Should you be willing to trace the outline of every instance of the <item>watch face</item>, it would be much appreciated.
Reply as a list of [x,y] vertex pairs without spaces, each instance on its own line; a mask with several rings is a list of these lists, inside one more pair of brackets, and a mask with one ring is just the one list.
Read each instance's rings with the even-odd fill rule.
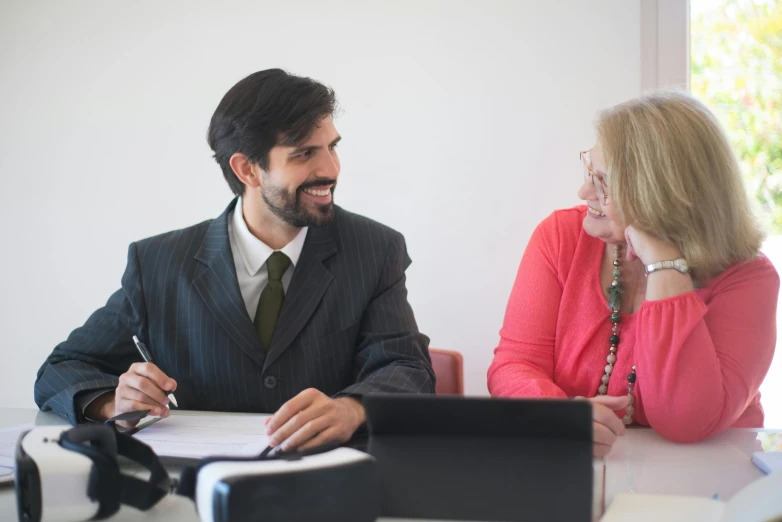
[[676,269],[681,272],[684,273],[688,272],[689,269],[686,260],[682,258],[678,258],[680,259],[675,260],[674,264]]

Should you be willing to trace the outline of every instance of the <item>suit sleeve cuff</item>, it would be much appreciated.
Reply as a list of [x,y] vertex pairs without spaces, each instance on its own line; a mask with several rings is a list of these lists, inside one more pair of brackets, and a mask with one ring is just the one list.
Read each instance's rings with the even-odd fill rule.
[[95,422],[102,422],[102,421],[90,418],[86,416],[86,411],[90,404],[97,399],[107,393],[113,392],[114,388],[107,388],[105,389],[92,390],[81,394],[74,398],[76,410],[82,421]]

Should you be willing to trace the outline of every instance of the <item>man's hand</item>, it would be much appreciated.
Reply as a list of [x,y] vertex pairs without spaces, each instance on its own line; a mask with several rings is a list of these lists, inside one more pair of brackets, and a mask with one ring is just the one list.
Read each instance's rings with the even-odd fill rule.
[[276,447],[281,445],[284,452],[295,449],[306,450],[332,442],[343,443],[348,441],[365,420],[365,412],[360,402],[352,398],[332,399],[316,389],[307,389],[288,401],[271,417],[266,421],[267,433],[270,437],[270,446]]
[[[603,457],[609,453],[618,436],[624,435],[626,430],[622,420],[617,417],[613,410],[618,410],[626,408],[629,404],[629,396],[598,396],[587,399],[591,402],[593,411],[593,457]],[[584,397],[576,397],[582,399]]]
[[[151,363],[134,363],[127,372],[119,376],[119,384],[113,394],[108,393],[98,398],[90,404],[85,413],[89,418],[103,420],[113,417],[119,414],[132,411],[149,410],[152,415],[166,417],[171,414],[167,406],[169,400],[166,393],[174,391],[177,385],[176,381],[170,378],[155,365]],[[122,421],[117,424],[126,427],[132,427],[139,421]]]

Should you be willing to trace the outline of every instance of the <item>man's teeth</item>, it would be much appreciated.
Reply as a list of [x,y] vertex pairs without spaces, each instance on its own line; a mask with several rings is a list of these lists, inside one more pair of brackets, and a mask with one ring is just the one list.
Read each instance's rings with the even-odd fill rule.
[[329,194],[330,192],[330,188],[321,189],[317,189],[309,188],[308,189],[304,189],[304,192],[316,196],[325,196]]

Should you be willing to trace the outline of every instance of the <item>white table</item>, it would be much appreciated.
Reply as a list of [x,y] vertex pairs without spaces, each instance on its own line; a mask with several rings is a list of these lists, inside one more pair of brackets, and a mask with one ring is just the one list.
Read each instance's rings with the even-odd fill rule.
[[[732,429],[707,441],[698,444],[682,445],[667,441],[648,429],[631,429],[619,441],[605,460],[605,477],[604,500],[607,507],[617,494],[627,492],[691,495],[709,497],[717,493],[722,500],[728,500],[741,488],[763,475],[750,460],[752,453],[761,450],[761,439],[771,433],[782,433],[778,430]],[[110,520],[119,522],[141,520],[177,522],[199,522],[192,502],[183,498],[171,496],[163,500],[151,510],[143,514],[132,508],[124,507]],[[54,415],[41,413],[33,409],[0,408],[0,428],[27,423],[42,424],[65,424],[63,420]],[[0,485],[0,520],[16,520],[15,494],[12,487]]]
[[710,498],[716,493],[721,500],[728,500],[743,487],[764,475],[750,460],[754,451],[763,451],[761,441],[770,435],[782,433],[780,430],[732,428],[708,440],[694,444],[677,444],[664,439],[649,429],[631,429],[619,440],[605,460],[605,507],[609,506],[616,494],[632,492],[654,494],[673,494],[706,497]]

